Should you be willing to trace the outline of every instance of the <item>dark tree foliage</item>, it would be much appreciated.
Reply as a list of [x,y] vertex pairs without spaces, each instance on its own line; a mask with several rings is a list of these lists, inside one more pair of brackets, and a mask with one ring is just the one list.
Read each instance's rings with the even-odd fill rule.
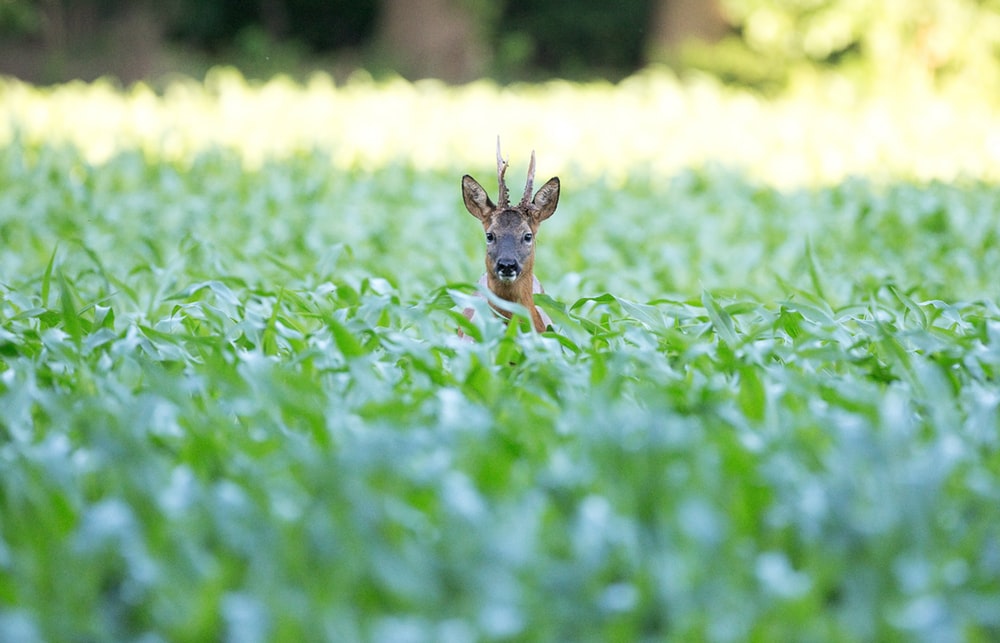
[[171,35],[178,40],[189,41],[210,49],[218,49],[231,42],[242,29],[254,26],[261,27],[275,37],[296,40],[315,52],[361,46],[369,40],[373,32],[377,14],[377,0],[275,0],[249,3],[244,0],[216,0],[210,3],[199,0],[180,0],[182,8],[179,12]]
[[377,14],[377,0],[287,0],[289,29],[314,49],[323,50],[361,46],[367,42],[374,30]]
[[[105,31],[128,10],[145,14],[147,23],[157,25],[159,36],[189,50],[213,55],[240,49],[243,33],[263,33],[269,42],[290,44],[294,50],[309,55],[355,49],[366,55],[392,47],[392,42],[378,42],[377,28],[385,5],[379,0],[130,0],[0,0],[0,36],[23,41],[40,38],[50,48],[83,47],[106,40]],[[489,61],[482,70],[508,80],[556,76],[575,78],[624,76],[643,65],[656,5],[672,0],[499,0],[495,5],[467,1],[468,10],[479,20]],[[148,42],[152,50],[159,42]]]
[[552,0],[542,3],[525,0],[507,0],[497,34],[502,51],[504,39],[518,39],[530,49],[524,66],[540,70],[544,73],[577,77],[594,73],[616,75],[629,73],[642,65],[650,16],[653,10],[654,0]]

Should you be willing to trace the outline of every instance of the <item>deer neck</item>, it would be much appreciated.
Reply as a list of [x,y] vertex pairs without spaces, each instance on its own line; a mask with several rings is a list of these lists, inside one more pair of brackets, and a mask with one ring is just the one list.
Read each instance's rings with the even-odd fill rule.
[[[491,273],[487,272],[487,285],[491,292],[501,299],[522,305],[526,308],[531,316],[533,326],[537,332],[544,332],[545,326],[540,314],[534,304],[533,297],[533,289],[534,279],[532,270],[526,270],[521,273],[514,282],[504,282],[494,277]],[[496,310],[503,316],[509,319],[511,315],[508,311]]]

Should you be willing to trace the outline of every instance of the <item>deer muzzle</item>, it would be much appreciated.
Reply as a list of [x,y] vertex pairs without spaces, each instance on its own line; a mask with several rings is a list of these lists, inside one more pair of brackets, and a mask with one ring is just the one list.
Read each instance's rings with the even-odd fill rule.
[[507,258],[502,258],[497,260],[495,267],[495,274],[501,281],[510,282],[515,281],[520,274],[521,268],[519,264],[516,260]]

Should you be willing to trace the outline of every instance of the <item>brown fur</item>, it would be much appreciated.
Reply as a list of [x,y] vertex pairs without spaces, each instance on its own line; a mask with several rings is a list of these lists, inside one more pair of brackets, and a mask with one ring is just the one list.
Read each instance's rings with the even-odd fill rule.
[[[523,298],[523,293],[518,293],[513,296],[520,296],[520,299],[510,299],[501,295],[497,294],[506,300],[518,303],[526,307],[532,314],[532,325],[535,330],[542,332],[553,323],[545,312],[533,305],[533,297],[527,300]],[[532,283],[531,294],[537,294],[544,293],[544,289],[538,279],[532,275],[531,281]],[[466,307],[463,311],[464,316],[471,321],[475,314],[475,309]],[[489,287],[487,274],[484,274],[478,282],[480,286]],[[495,309],[501,315],[509,319],[511,314]],[[495,294],[497,293],[491,289]]]

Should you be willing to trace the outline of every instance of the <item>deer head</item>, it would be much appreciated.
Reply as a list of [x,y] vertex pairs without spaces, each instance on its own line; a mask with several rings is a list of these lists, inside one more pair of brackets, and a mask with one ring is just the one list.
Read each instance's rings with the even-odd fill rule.
[[[548,181],[532,196],[536,158],[532,151],[523,197],[517,205],[511,205],[504,177],[509,163],[502,158],[498,136],[496,157],[499,193],[496,205],[489,197],[485,189],[469,174],[462,178],[463,198],[467,210],[483,224],[486,240],[486,285],[497,297],[523,305],[530,311],[535,329],[542,332],[545,328],[543,317],[533,304],[533,292],[542,292],[533,272],[534,262],[535,236],[541,223],[552,215],[557,207],[560,189],[559,179],[555,176]],[[499,311],[509,318],[510,313]]]
[[[494,203],[480,184],[471,175],[465,175],[462,180],[463,195],[465,206],[483,225],[486,241],[486,280],[488,288],[497,296],[526,306],[534,318],[538,315],[533,302],[535,236],[541,223],[553,214],[557,206],[560,188],[559,178],[553,177],[532,196],[536,158],[532,152],[523,196],[517,205],[511,205],[504,178],[508,163],[501,157],[499,137],[497,143],[497,169],[499,189],[498,203]],[[541,321],[535,319],[536,328],[542,330]]]

